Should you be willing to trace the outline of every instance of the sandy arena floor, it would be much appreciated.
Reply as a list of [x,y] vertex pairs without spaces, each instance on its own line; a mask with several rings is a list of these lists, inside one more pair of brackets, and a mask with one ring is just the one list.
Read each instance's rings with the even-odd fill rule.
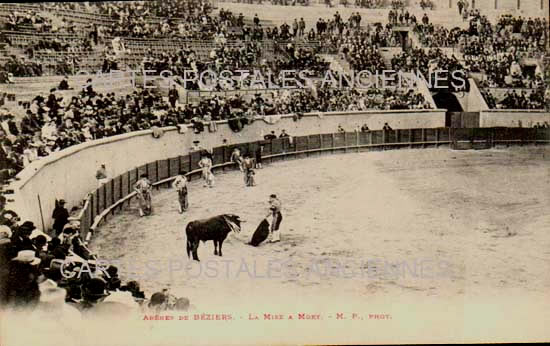
[[[92,246],[105,260],[118,262],[124,279],[136,278],[148,294],[168,286],[174,294],[188,296],[196,307],[215,306],[226,308],[244,304],[302,301],[310,299],[327,300],[407,296],[414,300],[429,297],[445,299],[464,299],[468,297],[491,297],[497,294],[513,297],[535,296],[547,299],[550,286],[550,217],[548,213],[550,198],[550,149],[532,147],[482,151],[454,151],[443,149],[393,151],[338,155],[278,162],[257,171],[257,187],[244,188],[242,174],[235,171],[217,174],[215,189],[202,188],[202,181],[192,181],[190,188],[190,210],[182,216],[177,212],[177,195],[172,189],[162,189],[153,195],[154,215],[139,219],[135,203],[103,225],[95,236]],[[213,242],[201,243],[199,249],[200,264],[187,259],[185,229],[188,221],[213,216],[222,213],[235,213],[246,221],[240,234],[230,234],[224,244],[222,258],[213,255]],[[283,204],[282,241],[276,244],[263,244],[257,248],[246,245],[255,229],[267,212],[267,200],[270,193],[278,194]]]

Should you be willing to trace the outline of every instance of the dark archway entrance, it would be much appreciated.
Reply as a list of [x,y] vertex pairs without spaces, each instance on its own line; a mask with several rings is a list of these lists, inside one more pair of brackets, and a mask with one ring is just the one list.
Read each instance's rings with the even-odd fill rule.
[[448,112],[463,112],[463,109],[460,103],[454,94],[447,92],[439,92],[432,96],[437,107],[443,109],[447,109]]

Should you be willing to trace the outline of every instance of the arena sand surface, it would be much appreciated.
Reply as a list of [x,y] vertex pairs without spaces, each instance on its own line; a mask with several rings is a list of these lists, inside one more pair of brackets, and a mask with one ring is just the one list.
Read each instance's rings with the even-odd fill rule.
[[[101,227],[91,246],[103,259],[120,261],[124,279],[137,278],[148,292],[168,287],[174,292],[195,298],[217,296],[264,295],[262,288],[297,294],[315,289],[328,294],[368,295],[373,293],[414,292],[418,295],[438,295],[483,294],[505,289],[518,289],[525,292],[546,292],[550,286],[550,246],[548,205],[550,201],[550,150],[543,148],[515,149],[487,151],[412,150],[336,155],[273,163],[256,172],[256,187],[244,187],[242,175],[236,171],[217,174],[215,188],[202,188],[202,181],[195,180],[190,183],[190,210],[182,215],[178,213],[177,193],[170,189],[162,189],[154,194],[154,216],[138,218],[135,203]],[[188,221],[214,216],[223,213],[235,213],[245,220],[240,234],[231,233],[223,246],[223,257],[213,256],[213,242],[201,243],[199,249],[200,264],[187,259],[185,228]],[[268,196],[275,192],[283,203],[282,242],[275,244],[264,243],[257,248],[246,245],[255,229],[268,212]]]
[[[190,183],[190,210],[182,216],[177,212],[177,195],[172,189],[162,189],[153,195],[154,215],[139,219],[135,203],[103,225],[95,236],[92,246],[105,260],[118,260],[123,279],[137,279],[148,294],[167,287],[176,295],[189,297],[196,311],[228,312],[243,311],[276,312],[352,312],[387,313],[407,321],[392,341],[407,340],[407,330],[415,336],[428,318],[431,322],[423,341],[452,340],[481,340],[494,329],[503,337],[515,333],[518,320],[527,323],[529,316],[537,316],[538,325],[530,335],[548,332],[542,327],[548,320],[548,289],[550,285],[550,217],[548,213],[550,198],[550,149],[537,147],[477,151],[454,151],[447,149],[428,149],[342,154],[273,163],[256,172],[258,186],[245,188],[242,175],[238,171],[216,174],[216,188],[204,188],[198,179]],[[240,234],[230,234],[224,244],[223,257],[213,256],[213,242],[199,244],[200,263],[189,260],[186,254],[185,225],[190,221],[223,213],[235,213],[246,221]],[[275,192],[283,202],[282,242],[254,247],[245,244],[268,211],[268,196]],[[465,328],[474,339],[462,338]],[[389,341],[383,338],[370,341]]]

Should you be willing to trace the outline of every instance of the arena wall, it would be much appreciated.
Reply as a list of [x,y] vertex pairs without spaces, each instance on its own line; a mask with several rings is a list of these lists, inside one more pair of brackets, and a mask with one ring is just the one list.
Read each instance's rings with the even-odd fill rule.
[[[116,136],[78,145],[64,150],[32,163],[18,175],[19,179],[12,186],[15,192],[14,201],[9,203],[8,207],[17,211],[22,218],[33,221],[39,227],[43,217],[46,229],[52,225],[51,214],[56,199],[64,198],[70,207],[80,205],[90,191],[97,187],[95,173],[101,164],[105,163],[110,177],[116,177],[140,166],[161,160],[187,154],[194,141],[199,139],[201,147],[208,149],[222,145],[225,138],[228,144],[237,144],[262,140],[264,135],[274,130],[277,135],[284,129],[292,136],[331,133],[336,132],[339,123],[348,133],[365,123],[373,130],[380,130],[387,121],[393,129],[440,128],[445,126],[445,110],[421,110],[412,112],[406,111],[379,111],[314,114],[307,114],[296,122],[291,115],[272,118],[274,124],[270,124],[259,118],[238,133],[232,132],[226,121],[218,122],[217,132],[210,132],[206,126],[205,131],[196,135],[189,126],[184,134],[175,127],[165,128],[161,138],[153,138],[151,130],[143,131]],[[41,209],[38,201],[40,195]]]
[[532,127],[537,123],[543,124],[545,121],[550,123],[550,113],[545,111],[539,110],[483,110],[480,114],[480,127],[524,127],[528,128]]

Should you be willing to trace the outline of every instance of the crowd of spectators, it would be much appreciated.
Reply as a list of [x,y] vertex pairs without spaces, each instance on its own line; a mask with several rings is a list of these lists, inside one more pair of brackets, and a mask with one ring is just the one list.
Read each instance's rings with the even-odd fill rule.
[[412,89],[372,88],[367,90],[353,89],[327,88],[319,89],[317,98],[320,105],[315,107],[323,111],[358,111],[374,109],[383,110],[408,109],[429,109],[433,107],[425,100],[423,95]]
[[[261,46],[253,41],[245,43],[239,47],[219,46],[211,50],[207,58],[202,58],[191,49],[186,46],[173,54],[163,53],[156,58],[149,54],[143,59],[142,68],[160,73],[164,71],[169,71],[174,75],[188,80],[192,78],[189,71],[195,71],[197,77],[207,70],[221,75],[221,71],[236,71],[240,70],[259,71],[262,77],[272,76],[271,82],[280,85],[280,72],[285,71],[308,71],[313,76],[322,76],[329,68],[329,63],[322,59],[313,49],[297,48],[293,43],[289,43],[282,48],[276,48],[284,53],[269,61],[261,58]],[[211,90],[232,90],[248,86],[252,79],[246,79],[239,83],[235,83],[231,86],[227,83],[222,83],[222,78],[217,78],[218,83],[211,86]],[[198,90],[199,84],[188,81],[185,85],[186,89]],[[208,79],[209,75],[204,75],[204,80]],[[202,83],[206,85],[211,83]]]
[[289,58],[288,60],[282,59],[278,59],[273,62],[271,71],[273,75],[277,75],[284,70],[288,71],[292,70],[301,71],[310,71],[315,76],[323,76],[326,71],[329,70],[329,63],[320,57],[315,50],[301,48],[297,48],[292,44],[287,44],[286,51]]
[[149,128],[156,125],[154,111],[163,108],[161,98],[146,91],[136,91],[132,94],[125,97],[117,97],[113,94],[104,95],[96,93],[90,84],[78,95],[69,100],[64,100],[53,88],[47,98],[38,96],[29,104],[25,105],[25,115],[18,126],[3,129],[3,144],[6,151],[6,159],[4,163],[12,173],[16,173],[33,161],[70,146],[91,140],[128,132]]
[[64,42],[58,39],[59,38],[55,38],[51,40],[41,40],[36,43],[29,46],[25,49],[25,53],[28,57],[32,59],[36,54],[34,53],[57,53],[62,52],[70,54],[88,53],[94,51],[94,47],[89,39],[85,38],[77,44]]
[[[488,54],[493,54],[503,52],[515,53],[539,50],[543,48],[547,39],[548,31],[546,20],[542,20],[538,19],[534,20],[530,19],[524,21],[520,16],[516,19],[513,17],[503,16],[495,26],[484,16],[479,15],[471,18],[469,24],[469,28],[461,33],[458,44],[463,51],[465,55],[473,55],[481,53]],[[522,23],[520,28],[516,25],[516,20]]]
[[219,72],[223,70],[233,71],[245,68],[251,69],[260,57],[261,53],[259,45],[253,42],[248,42],[238,47],[234,46],[232,47],[221,45],[212,49],[209,53],[207,57],[202,58],[192,49],[185,47],[172,54],[164,53],[155,58],[150,51],[143,59],[142,66],[147,70],[153,70],[159,73],[163,71],[171,71],[174,75],[184,77],[185,70],[193,70],[199,73],[208,70]]
[[486,16],[480,15],[479,11],[472,11],[470,16],[469,25],[466,29],[437,27],[423,20],[421,24],[416,25],[414,30],[418,34],[421,44],[426,47],[457,47],[463,56],[463,64],[468,71],[482,73],[488,77],[482,84],[491,87],[538,87],[542,82],[541,74],[537,73],[535,77],[526,75],[522,72],[523,68],[520,64],[521,58],[534,52],[539,52],[543,50],[548,39],[548,25],[546,19],[537,19],[514,17],[507,15],[503,16],[493,25]]
[[[328,7],[333,7],[339,5],[345,7],[354,6],[358,8],[374,9],[379,8],[386,8],[390,7],[393,9],[402,9],[407,6],[405,0],[324,0],[324,4]],[[257,4],[266,4],[288,6],[295,6],[299,5],[304,6],[309,6],[312,2],[309,0],[233,0],[238,3]],[[423,3],[430,3],[430,1],[422,0]]]
[[24,57],[20,56],[11,55],[8,61],[3,64],[0,68],[0,72],[2,71],[7,73],[14,77],[35,77],[43,75],[43,70],[42,65],[34,61],[32,61]]
[[45,32],[52,28],[51,21],[44,17],[34,10],[14,10],[9,13],[6,20],[6,30],[19,30],[23,28],[31,28],[38,31]]
[[75,209],[72,214],[66,209],[64,200],[56,200],[52,216],[54,220],[54,229],[48,234],[36,227],[33,222],[20,220],[16,212],[4,209],[3,200],[0,217],[0,304],[3,308],[22,309],[34,312],[45,312],[54,315],[62,309],[62,315],[56,318],[79,319],[105,312],[112,317],[112,313],[156,313],[169,310],[186,311],[191,307],[188,298],[177,298],[167,290],[155,293],[148,300],[137,281],[122,282],[117,266],[110,265],[102,265],[96,255],[92,253],[80,235],[80,225],[74,216]]
[[268,116],[282,114],[297,114],[321,112],[348,111],[404,109],[428,109],[432,108],[421,94],[411,89],[407,90],[389,89],[377,89],[361,90],[348,88],[344,89],[322,86],[316,89],[301,89],[272,91],[266,94],[257,93],[249,100],[245,100],[241,95],[233,95],[229,97],[215,96],[203,100],[197,105],[181,105],[181,110],[169,111],[162,125],[175,125],[182,120],[191,122],[241,118],[245,118],[250,124],[256,116]]
[[540,48],[544,47],[545,42],[548,38],[548,23],[546,18],[537,18],[533,19],[531,18],[515,17],[511,15],[502,15],[500,18],[496,26],[496,32],[500,32],[504,31],[515,34],[520,33],[523,39],[528,41],[530,46],[535,46],[536,48]]
[[[388,14],[388,22],[393,25],[406,25],[404,26],[414,25],[417,23],[417,19],[415,15],[413,14],[409,14],[408,10],[403,9],[399,10],[390,10]],[[423,17],[427,19],[427,16]]]
[[525,68],[519,64],[520,59],[511,54],[503,53],[499,53],[494,56],[471,56],[465,57],[465,64],[470,71],[475,72],[483,72],[487,78],[480,82],[481,86],[486,87],[515,88],[519,87],[524,88],[535,88],[543,86],[544,82],[542,72],[536,69],[534,75],[525,73]]
[[236,0],[234,1],[238,3],[255,4],[269,4],[273,5],[290,6],[294,6],[298,5],[305,6],[309,6],[310,4],[310,0]]
[[377,8],[381,8],[385,6],[385,1],[383,0],[355,0],[355,6],[361,8],[366,8],[370,9]]
[[[93,84],[89,84],[77,95],[64,100],[56,89],[52,89],[48,97],[37,96],[30,104],[24,104],[25,114],[18,125],[13,122],[13,117],[6,111],[2,120],[6,122],[0,131],[5,154],[4,165],[12,176],[34,161],[55,152],[80,143],[129,132],[177,124],[190,123],[194,120],[205,121],[229,119],[237,114],[246,114],[256,116],[292,113],[379,109],[413,109],[430,107],[420,94],[410,91],[391,90],[357,91],[352,89],[344,90],[323,86],[317,90],[303,89],[267,97],[257,97],[249,102],[245,102],[237,96],[232,99],[225,100],[219,96],[208,99],[196,106],[166,102],[159,94],[138,88],[132,94],[117,97],[113,92],[105,95],[96,93],[93,88]],[[66,79],[62,89],[68,88]]]
[[384,70],[385,66],[384,62],[378,50],[375,45],[372,45],[372,36],[363,35],[344,42],[342,45],[342,53],[344,57],[349,63],[352,70],[361,71],[365,71],[367,70],[373,73]]
[[166,0],[164,1],[115,1],[95,2],[90,4],[97,7],[99,13],[107,15],[115,19],[123,19],[132,17],[147,16],[163,17],[184,18],[189,14],[206,13],[211,12],[212,8],[210,1],[198,0]]
[[418,36],[421,44],[425,47],[441,47],[454,47],[459,43],[459,39],[462,34],[462,30],[457,27],[450,29],[450,30],[442,26],[436,26],[430,23],[426,24],[418,24],[414,27],[414,31]]
[[413,49],[394,56],[391,60],[392,68],[397,71],[409,72],[414,71],[412,72],[420,71],[425,76],[429,75],[430,71],[443,70],[451,71],[464,70],[464,69],[460,61],[454,56],[449,57],[443,53],[439,48],[426,50],[421,48],[418,49]]
[[519,90],[514,89],[510,90],[507,90],[501,100],[498,100],[489,89],[482,90],[482,94],[489,108],[494,109],[528,109],[539,110],[544,109],[548,110],[547,100],[545,98],[544,90],[540,88],[539,89]]

